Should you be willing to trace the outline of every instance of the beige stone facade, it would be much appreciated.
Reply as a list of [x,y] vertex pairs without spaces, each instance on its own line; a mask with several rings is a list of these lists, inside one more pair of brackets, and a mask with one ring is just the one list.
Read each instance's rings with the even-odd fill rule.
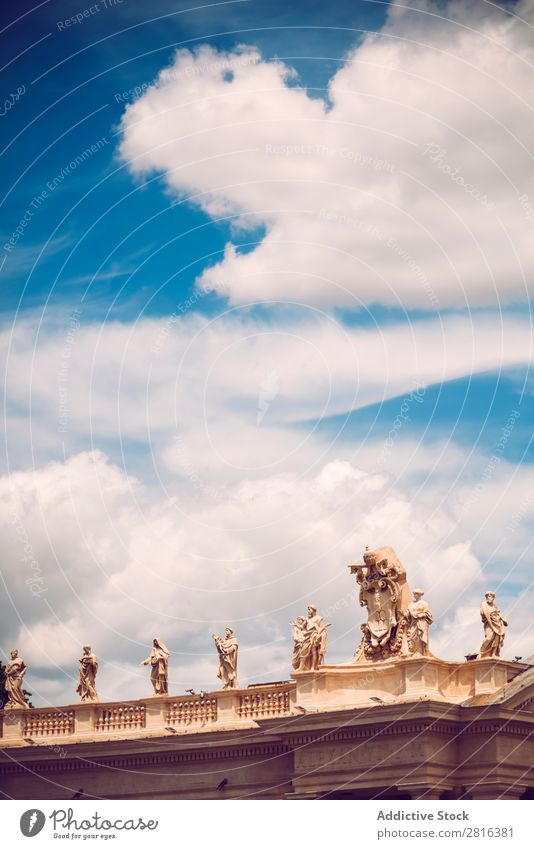
[[494,658],[452,664],[432,657],[415,657],[372,664],[325,666],[316,671],[297,673],[291,681],[184,697],[165,696],[120,703],[86,703],[57,708],[1,712],[0,791],[9,798],[54,799],[85,798],[157,799],[176,798],[255,798],[276,799],[351,798],[531,798],[534,793],[534,668]]

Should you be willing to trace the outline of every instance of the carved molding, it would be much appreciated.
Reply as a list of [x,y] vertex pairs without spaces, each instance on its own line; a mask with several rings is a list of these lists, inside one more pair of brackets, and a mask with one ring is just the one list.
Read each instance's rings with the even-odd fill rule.
[[24,765],[18,764],[0,765],[0,774],[9,775],[19,773],[28,774],[28,769],[37,773],[97,769],[106,768],[130,770],[139,767],[156,766],[187,762],[200,762],[230,758],[234,759],[278,755],[291,753],[291,747],[283,743],[274,742],[266,745],[254,745],[239,747],[229,745],[227,749],[207,749],[179,752],[168,752],[156,751],[146,755],[130,755],[126,754],[108,758],[97,758],[87,759],[80,755],[76,758],[50,761],[30,762],[25,761]]

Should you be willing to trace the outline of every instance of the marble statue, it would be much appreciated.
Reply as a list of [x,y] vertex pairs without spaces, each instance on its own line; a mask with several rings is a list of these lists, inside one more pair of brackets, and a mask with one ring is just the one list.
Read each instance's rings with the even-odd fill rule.
[[309,605],[307,618],[302,616],[298,618],[296,623],[292,623],[294,627],[293,636],[294,640],[293,663],[293,671],[305,671],[316,670],[323,664],[326,651],[327,639],[327,629],[330,625],[325,623],[323,617],[317,614],[317,608],[313,605]]
[[212,635],[216,646],[219,657],[219,666],[218,677],[221,681],[224,689],[233,689],[238,687],[237,672],[238,644],[232,628],[225,628],[225,638],[216,635]]
[[293,637],[294,645],[292,659],[292,669],[298,672],[300,664],[300,658],[301,648],[305,637],[306,625],[306,616],[299,616],[296,621],[290,623],[293,627]]
[[360,606],[367,608],[367,622],[362,625],[363,638],[354,658],[354,662],[373,660],[382,660],[410,653],[406,635],[407,621],[404,614],[413,599],[406,578],[406,571],[391,547],[383,547],[372,551],[367,548],[363,556],[363,563],[349,566],[351,573],[356,575],[356,579],[360,589],[359,596]]
[[422,600],[425,591],[416,588],[413,592],[413,600],[403,615],[407,623],[407,640],[409,653],[427,656],[430,654],[429,649],[429,627],[433,621],[433,617],[427,603]]
[[85,645],[83,648],[83,654],[79,662],[79,670],[78,683],[76,691],[80,696],[82,702],[98,702],[98,696],[95,681],[98,668],[98,662],[96,656],[92,653],[91,646]]
[[140,662],[140,665],[151,665],[152,669],[151,674],[151,680],[154,690],[154,695],[159,696],[168,695],[168,675],[169,651],[161,640],[156,637],[153,641],[153,647],[149,656],[144,660]]
[[505,628],[509,623],[503,618],[499,609],[495,603],[495,593],[488,590],[485,594],[485,600],[481,603],[480,612],[484,630],[484,640],[480,648],[479,658],[494,657],[499,657],[505,638]]
[[27,668],[23,660],[18,654],[18,649],[13,649],[10,654],[11,658],[5,669],[5,687],[8,697],[5,709],[27,709],[28,705],[24,694],[23,685],[24,676]]

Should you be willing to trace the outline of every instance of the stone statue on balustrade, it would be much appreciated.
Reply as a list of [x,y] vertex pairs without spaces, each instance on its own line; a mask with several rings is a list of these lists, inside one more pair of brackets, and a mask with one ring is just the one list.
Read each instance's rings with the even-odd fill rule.
[[8,698],[7,702],[4,706],[6,710],[15,709],[28,709],[29,706],[25,697],[25,692],[23,688],[24,676],[27,669],[26,665],[22,658],[18,656],[18,649],[13,649],[10,654],[10,659],[5,669],[5,688]]
[[505,638],[505,629],[508,624],[507,620],[503,618],[499,609],[495,603],[495,593],[488,590],[485,594],[485,600],[481,603],[480,612],[484,630],[484,640],[480,648],[479,658],[495,657],[499,657]]
[[413,592],[413,600],[404,613],[404,618],[407,624],[407,629],[406,633],[408,648],[408,653],[425,656],[429,656],[429,627],[433,621],[433,617],[427,603],[421,599],[424,594],[423,590],[415,589]]
[[91,646],[87,645],[83,647],[83,654],[79,662],[79,670],[78,683],[76,691],[80,696],[81,702],[98,702],[98,696],[96,688],[96,676],[98,669],[98,662],[96,656],[92,653]]
[[221,681],[224,689],[234,689],[238,687],[237,670],[238,648],[238,643],[232,628],[227,627],[225,630],[225,638],[212,634],[219,657],[219,666],[218,677]]
[[361,625],[363,638],[353,660],[357,663],[368,661],[382,660],[414,654],[414,650],[409,647],[407,638],[408,620],[404,615],[412,601],[412,597],[406,576],[406,571],[392,548],[382,547],[372,551],[367,548],[363,556],[363,563],[349,566],[351,573],[356,575],[356,580],[359,587],[359,602],[367,611],[367,622]]
[[306,625],[306,616],[299,616],[296,621],[290,623],[293,627],[293,639],[294,645],[292,659],[292,667],[295,671],[299,669],[301,648],[305,637]]
[[294,646],[292,662],[294,672],[312,671],[317,670],[323,664],[327,645],[327,629],[330,623],[325,623],[323,617],[317,614],[317,608],[313,605],[308,605],[308,617],[300,616],[293,625],[293,634]]
[[154,690],[154,695],[161,696],[168,694],[168,669],[170,652],[160,638],[155,637],[153,641],[153,647],[149,656],[144,660],[140,662],[140,665],[151,665],[151,680]]

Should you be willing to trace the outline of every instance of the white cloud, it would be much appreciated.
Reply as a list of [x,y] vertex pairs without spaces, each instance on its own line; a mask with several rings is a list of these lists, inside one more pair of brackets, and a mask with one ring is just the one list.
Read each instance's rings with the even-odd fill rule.
[[[481,597],[475,604],[460,604],[453,610],[433,639],[432,646],[433,653],[440,657],[461,659],[465,655],[474,653],[479,650],[483,637],[483,630],[479,611],[483,593],[479,593]],[[526,659],[534,649],[534,637],[531,626],[531,615],[533,596],[531,589],[514,598],[501,589],[497,601],[503,615],[508,622],[502,655],[509,660],[517,656]]]
[[[225,289],[235,304],[264,299],[303,301],[305,309],[271,308],[266,319],[241,306],[211,320],[193,313],[126,325],[57,319],[38,325],[28,320],[0,338],[7,357],[8,458],[13,474],[0,479],[0,540],[4,552],[1,644],[4,654],[16,643],[30,665],[28,684],[40,701],[71,701],[80,646],[89,640],[102,661],[99,690],[105,699],[150,693],[146,672],[136,665],[158,632],[171,647],[173,689],[217,686],[211,631],[234,623],[241,643],[241,681],[288,676],[291,619],[313,601],[332,622],[329,660],[351,658],[363,619],[346,566],[368,545],[392,544],[408,568],[411,585],[422,584],[436,618],[432,645],[436,654],[457,658],[479,642],[478,600],[486,578],[496,579],[494,553],[502,567],[504,602],[515,611],[507,587],[527,583],[533,498],[529,470],[500,461],[485,477],[487,459],[440,440],[429,446],[411,441],[408,426],[387,453],[371,429],[355,444],[343,434],[343,415],[397,396],[403,402],[418,387],[531,363],[530,323],[498,311],[368,328],[345,326],[326,311],[330,306],[377,302],[434,308],[457,304],[487,304],[522,297],[534,263],[528,208],[534,189],[530,162],[533,48],[520,21],[485,3],[449,3],[453,25],[443,19],[444,5],[422,4],[420,13],[392,6],[382,34],[365,38],[330,82],[328,106],[299,89],[292,71],[246,47],[222,55],[205,46],[193,54],[179,50],[174,64],[124,115],[121,153],[137,176],[161,172],[172,191],[191,199],[212,217],[235,215],[233,239],[259,223],[266,231],[257,247],[245,255],[229,243],[222,263],[204,272],[200,284]],[[445,170],[449,165],[486,196],[477,200]],[[512,624],[508,649],[524,654],[521,629]],[[515,4],[515,12],[533,20],[532,0]],[[317,431],[323,419],[340,417],[336,432]],[[529,619],[525,593],[517,621]]]
[[[108,698],[145,693],[148,686],[134,664],[145,655],[152,636],[160,634],[173,650],[173,681],[179,691],[193,680],[207,687],[216,685],[210,633],[232,622],[242,643],[242,681],[266,677],[278,679],[289,674],[290,644],[289,621],[311,601],[331,617],[331,659],[345,660],[353,656],[361,615],[346,564],[359,557],[365,544],[395,540],[395,548],[409,567],[411,583],[423,583],[437,615],[462,595],[465,584],[481,587],[481,567],[468,546],[441,545],[445,535],[454,529],[453,515],[444,507],[440,512],[441,522],[424,523],[425,513],[398,490],[390,489],[387,477],[362,472],[346,461],[329,462],[315,475],[267,475],[260,481],[246,481],[229,487],[224,499],[193,506],[177,489],[171,496],[156,495],[108,462],[100,452],[75,455],[67,461],[0,479],[0,530],[6,566],[3,575],[10,592],[1,626],[1,643],[5,654],[15,643],[29,664],[28,685],[41,700],[55,688],[37,689],[39,680],[58,680],[56,697],[71,700],[80,646],[90,641],[103,663],[102,687]],[[23,561],[25,540],[29,544],[40,575],[37,594],[26,581],[38,574],[31,561]]]
[[200,277],[203,286],[224,286],[233,303],[276,299],[355,306],[376,302],[422,308],[491,304],[524,297],[531,286],[533,270],[534,172],[532,167],[533,49],[529,26],[534,20],[533,0],[515,3],[512,15],[495,5],[461,1],[448,3],[408,3],[406,8],[392,6],[382,32],[365,37],[329,82],[328,105],[299,88],[293,72],[280,62],[263,60],[253,46],[221,54],[205,44],[196,51],[178,50],[173,65],[123,114],[121,154],[138,177],[161,173],[171,190],[199,206],[214,218],[238,214],[240,228],[262,225],[267,231],[256,248],[244,254],[228,243],[223,259]]
[[[6,590],[0,636],[4,654],[16,643],[33,669],[27,680],[38,700],[71,701],[80,645],[91,641],[102,661],[101,691],[107,699],[150,692],[146,677],[136,664],[159,631],[172,648],[173,688],[216,685],[210,634],[232,622],[242,643],[242,681],[285,678],[289,671],[290,635],[287,622],[313,601],[332,620],[330,659],[339,662],[352,657],[362,616],[346,566],[361,554],[364,545],[392,544],[409,569],[410,583],[422,585],[436,617],[435,644],[446,657],[462,654],[460,641],[448,646],[439,636],[459,605],[475,607],[484,585],[481,558],[498,551],[498,562],[507,562],[503,582],[527,583],[532,505],[530,470],[507,464],[506,453],[477,489],[488,460],[442,441],[426,446],[410,440],[409,424],[381,465],[379,461],[384,444],[371,434],[358,445],[338,434],[336,441],[314,431],[314,418],[413,389],[414,373],[428,383],[517,362],[526,348],[529,328],[509,318],[503,329],[490,317],[474,326],[459,318],[372,330],[337,327],[332,320],[264,322],[243,314],[211,322],[191,315],[175,320],[164,337],[167,320],[139,322],[136,326],[82,324],[76,331],[68,358],[68,431],[55,437],[74,447],[89,432],[96,445],[121,436],[123,470],[101,451],[77,452],[65,462],[43,464],[58,417],[58,370],[64,361],[65,327],[19,327],[8,363],[8,400],[21,416],[27,397],[33,397],[29,427],[40,426],[29,450],[19,427],[15,435],[20,470],[0,480],[0,528]],[[142,477],[125,473],[136,463],[132,442],[146,439],[163,483],[150,480],[150,463],[143,453]],[[257,425],[259,389],[275,369],[279,391]],[[463,362],[457,341],[470,339],[471,363]]]
[[[413,406],[423,401],[424,386],[531,362],[531,329],[528,321],[501,315],[458,317],[368,328],[347,327],[323,314],[292,318],[272,316],[261,321],[242,310],[210,320],[191,314],[169,320],[140,320],[134,325],[81,323],[66,350],[68,327],[42,326],[37,336],[35,325],[22,323],[13,335],[7,370],[8,446],[10,461],[14,468],[49,459],[53,449],[70,451],[119,439],[127,456],[128,441],[142,442],[152,450],[155,467],[162,475],[170,469],[195,483],[209,475],[213,487],[254,472],[302,469],[329,457],[329,442],[316,434],[319,422],[396,397],[410,396],[420,386],[420,398],[408,402]],[[265,393],[265,384],[276,373],[276,392]],[[341,418],[331,439],[343,439]],[[0,334],[0,344],[6,350],[10,336]]]

